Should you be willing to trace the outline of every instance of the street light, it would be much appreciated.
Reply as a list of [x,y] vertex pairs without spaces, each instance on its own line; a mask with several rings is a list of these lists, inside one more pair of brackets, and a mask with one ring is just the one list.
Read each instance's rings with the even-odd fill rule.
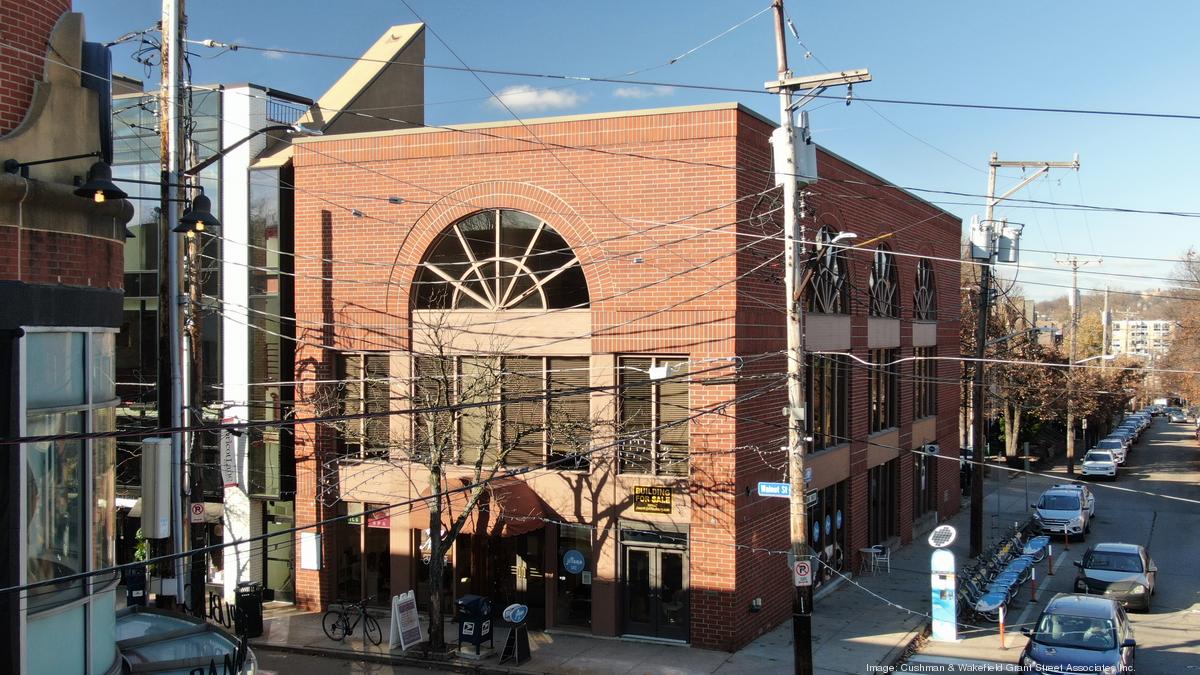
[[198,174],[204,169],[219,160],[230,151],[244,143],[261,134],[273,131],[284,131],[301,136],[318,136],[324,133],[320,130],[297,123],[293,124],[286,124],[270,125],[257,130],[243,138],[223,148],[198,164],[184,171],[184,175],[193,176]]
[[202,192],[194,198],[190,207],[181,215],[178,225],[171,230],[176,233],[182,233],[191,237],[198,233],[206,231],[214,232],[220,228],[221,223],[211,212],[211,200]]

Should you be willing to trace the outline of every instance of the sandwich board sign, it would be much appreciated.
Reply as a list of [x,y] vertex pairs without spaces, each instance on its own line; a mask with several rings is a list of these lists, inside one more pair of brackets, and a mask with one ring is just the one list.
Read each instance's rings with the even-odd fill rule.
[[392,598],[391,618],[389,633],[389,649],[393,650],[398,647],[402,650],[407,650],[424,641],[425,638],[420,624],[414,590],[410,590]]

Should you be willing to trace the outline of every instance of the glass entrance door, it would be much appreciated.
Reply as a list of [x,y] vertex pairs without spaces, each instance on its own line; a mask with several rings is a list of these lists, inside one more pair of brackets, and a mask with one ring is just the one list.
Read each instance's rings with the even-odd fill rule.
[[624,549],[623,572],[626,633],[688,641],[689,593],[686,550],[625,545]]
[[268,537],[265,558],[266,565],[265,587],[275,601],[294,602],[294,542],[291,530],[293,525],[292,506],[291,502],[266,502],[265,529],[268,534],[283,531],[281,535]]

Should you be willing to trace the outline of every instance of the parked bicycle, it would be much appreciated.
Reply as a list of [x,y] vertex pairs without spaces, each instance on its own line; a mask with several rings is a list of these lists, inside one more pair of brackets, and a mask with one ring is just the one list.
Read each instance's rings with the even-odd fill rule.
[[377,620],[367,612],[367,605],[375,596],[371,596],[356,603],[342,603],[339,608],[328,610],[323,617],[322,626],[325,633],[330,639],[339,642],[352,635],[355,629],[361,621],[365,638],[375,645],[381,644],[382,638],[381,628]]

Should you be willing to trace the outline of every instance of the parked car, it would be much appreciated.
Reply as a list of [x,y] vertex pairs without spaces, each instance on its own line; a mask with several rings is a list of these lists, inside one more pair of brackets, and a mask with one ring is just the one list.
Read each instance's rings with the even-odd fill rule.
[[1087,485],[1080,483],[1067,483],[1065,484],[1059,484],[1051,486],[1052,488],[1066,490],[1072,490],[1077,492],[1080,496],[1087,508],[1089,517],[1094,517],[1096,500],[1094,494]]
[[1026,628],[1021,631],[1031,638],[1022,653],[1020,663],[1023,668],[1035,672],[1069,673],[1074,672],[1113,673],[1134,671],[1136,642],[1131,624],[1123,608],[1111,599],[1093,596],[1060,593],[1054,596],[1040,614],[1033,630]]
[[1081,467],[1081,472],[1084,477],[1095,477],[1102,476],[1109,477],[1115,480],[1117,473],[1117,464],[1111,452],[1093,449],[1087,452],[1083,460]]
[[1075,590],[1080,593],[1103,595],[1119,602],[1125,607],[1150,612],[1151,596],[1155,593],[1157,568],[1144,547],[1140,545],[1119,543],[1100,543],[1088,549],[1082,559],[1074,562],[1079,569],[1075,582]]
[[1127,449],[1128,445],[1122,438],[1116,437],[1110,437],[1100,440],[1093,449],[1108,451],[1112,453],[1116,462],[1120,465],[1125,464],[1127,457]]
[[1178,409],[1173,409],[1169,414],[1168,418],[1170,423],[1186,423],[1187,419],[1186,414],[1182,411]]
[[1069,536],[1077,535],[1082,537],[1090,531],[1090,522],[1094,509],[1094,498],[1090,496],[1090,490],[1085,494],[1081,486],[1055,486],[1042,493],[1037,503],[1030,505],[1034,510],[1033,523],[1043,533],[1060,533]]

